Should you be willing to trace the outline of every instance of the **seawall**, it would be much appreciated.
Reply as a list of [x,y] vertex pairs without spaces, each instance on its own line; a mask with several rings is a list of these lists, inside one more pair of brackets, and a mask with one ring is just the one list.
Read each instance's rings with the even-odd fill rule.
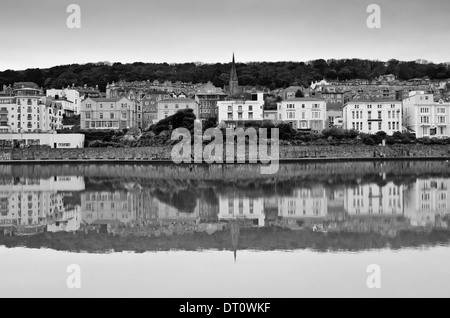
[[[383,147],[379,146],[351,145],[341,145],[339,146],[280,146],[280,160],[288,160],[339,160],[398,159],[418,158],[425,159],[443,159],[450,158],[450,145],[396,145]],[[25,149],[0,149],[0,162],[31,161],[149,161],[171,161],[171,155],[172,147],[167,146],[163,147],[121,148],[100,148],[66,149],[31,148]],[[251,153],[250,158],[256,158],[257,153]],[[248,148],[246,154],[246,158],[249,159]]]

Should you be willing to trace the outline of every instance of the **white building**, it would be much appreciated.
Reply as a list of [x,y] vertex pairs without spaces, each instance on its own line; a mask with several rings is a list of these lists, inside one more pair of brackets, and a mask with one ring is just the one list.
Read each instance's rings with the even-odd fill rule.
[[42,101],[41,90],[34,88],[23,87],[14,89],[14,96],[0,97],[0,132],[10,132],[14,133],[21,132],[44,132],[62,129],[62,124],[63,110],[57,105],[47,105]]
[[347,103],[344,107],[344,129],[351,129],[368,134],[375,134],[378,132],[382,131],[392,136],[395,132],[402,132],[402,103],[398,101],[379,100],[375,101],[370,101],[354,100]]
[[438,102],[434,102],[433,94],[427,94],[422,91],[417,92],[411,92],[408,98],[403,101],[403,120],[406,127],[415,132],[417,138],[430,137],[445,138],[450,136],[450,121],[449,117],[450,113],[450,103]]
[[283,101],[278,104],[278,120],[292,124],[293,128],[301,130],[309,130],[318,132],[323,131],[326,127],[326,103],[324,99],[304,98],[296,98]]
[[192,109],[196,117],[199,118],[199,110],[198,103],[194,100],[186,98],[176,98],[172,99],[167,99],[161,100],[157,102],[157,120],[159,121],[175,114],[180,110],[185,109]]
[[218,112],[218,123],[225,123],[228,127],[232,127],[241,126],[246,122],[253,121],[262,121],[264,118],[264,109],[263,111],[264,103],[264,95],[261,93],[257,95],[257,100],[227,101],[221,101],[217,102]]
[[0,133],[0,148],[14,148],[34,146],[48,146],[52,148],[64,149],[77,148],[84,148],[85,134],[67,134],[45,133]]
[[81,107],[81,103],[83,99],[84,95],[79,92],[78,90],[69,88],[63,89],[50,89],[46,91],[46,96],[58,100],[66,100],[71,102],[63,105],[65,106],[64,111],[68,110],[73,112],[76,116],[80,114]]

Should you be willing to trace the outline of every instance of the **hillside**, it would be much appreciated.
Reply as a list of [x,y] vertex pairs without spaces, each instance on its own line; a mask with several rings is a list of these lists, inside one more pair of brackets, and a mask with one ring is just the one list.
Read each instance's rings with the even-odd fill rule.
[[[308,86],[312,81],[326,79],[330,80],[369,79],[375,78],[381,75],[394,74],[400,79],[405,80],[416,78],[428,77],[433,80],[446,79],[450,78],[450,70],[448,64],[435,64],[422,61],[412,62],[403,62],[396,60],[391,60],[387,62],[355,59],[337,60],[327,60],[320,59],[307,62],[263,62],[237,63],[237,69],[240,85],[261,85],[273,89],[296,85]],[[111,65],[106,63],[87,64],[81,65],[77,64],[58,66],[47,69],[30,69],[22,71],[7,70],[0,73],[0,87],[22,81],[34,82],[45,88],[56,88],[65,87],[72,84],[93,86],[98,85],[101,90],[105,91],[107,83],[116,82],[120,80],[131,81],[164,80],[200,83],[213,82],[215,86],[222,87],[228,83],[231,64],[207,64],[195,63],[173,64],[152,64],[139,63],[127,64],[115,63]]]

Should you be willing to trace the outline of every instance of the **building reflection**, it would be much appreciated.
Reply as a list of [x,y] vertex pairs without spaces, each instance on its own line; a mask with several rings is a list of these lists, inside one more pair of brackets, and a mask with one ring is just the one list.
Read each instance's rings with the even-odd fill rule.
[[[384,236],[395,237],[402,230],[448,228],[449,218],[450,179],[438,178],[417,179],[405,184],[387,180],[385,176],[379,180],[371,181],[358,180],[349,184],[312,182],[300,184],[296,183],[285,185],[279,189],[277,184],[270,185],[268,193],[258,189],[235,189],[228,186],[195,187],[178,185],[163,191],[157,186],[140,184],[139,180],[132,182],[120,182],[116,186],[102,179],[94,185],[85,183],[85,177],[68,176],[43,179],[21,178],[0,178],[0,230],[3,234],[20,236],[51,232],[98,231],[120,236],[137,236],[154,237],[200,233],[213,234],[219,231],[239,232],[237,228],[277,227],[296,231],[301,230],[319,232],[377,233]],[[233,235],[233,244],[237,246],[238,238]]]
[[12,234],[19,236],[25,236],[37,234],[47,231],[51,232],[66,231],[76,231],[80,228],[81,222],[81,212],[79,204],[72,204],[70,199],[67,199],[68,204],[64,204],[65,196],[73,196],[74,191],[84,191],[84,178],[80,177],[53,177],[46,179],[16,178],[4,178],[0,179],[0,229],[5,235]]
[[418,179],[417,182],[406,191],[405,200],[405,215],[411,222],[412,226],[425,227],[445,227],[446,225],[444,218],[450,214],[448,208],[450,205],[450,179],[434,178],[432,179]]

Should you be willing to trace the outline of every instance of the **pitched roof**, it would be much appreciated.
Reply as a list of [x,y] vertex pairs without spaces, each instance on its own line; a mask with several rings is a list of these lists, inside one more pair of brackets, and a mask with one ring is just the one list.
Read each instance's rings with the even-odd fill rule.
[[124,97],[120,97],[122,98],[89,98],[96,102],[102,103],[101,102],[107,103],[109,102],[114,103],[119,101],[123,99],[127,99]]
[[349,101],[345,104],[350,104],[367,103],[400,103],[403,101],[388,99],[354,99]]
[[170,98],[172,99],[167,99],[161,100],[158,102],[173,103],[196,103],[196,101],[188,98]]
[[284,100],[285,102],[288,101],[318,101],[325,102],[325,99],[313,98],[292,98]]

